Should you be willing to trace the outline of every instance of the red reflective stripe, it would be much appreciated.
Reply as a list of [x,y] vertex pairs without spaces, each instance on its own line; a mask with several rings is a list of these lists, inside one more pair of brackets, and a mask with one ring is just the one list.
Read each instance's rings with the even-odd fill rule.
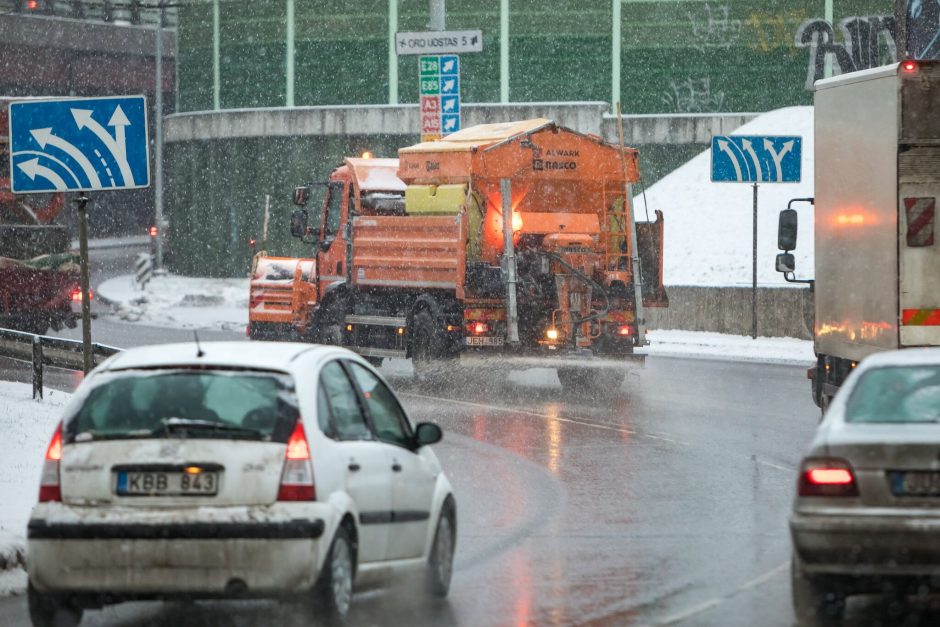
[[902,324],[908,326],[940,326],[940,309],[904,309],[902,312]]

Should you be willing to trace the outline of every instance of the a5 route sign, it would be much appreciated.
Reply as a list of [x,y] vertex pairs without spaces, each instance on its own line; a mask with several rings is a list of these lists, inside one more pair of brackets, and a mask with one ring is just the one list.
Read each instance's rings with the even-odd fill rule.
[[419,75],[421,126],[421,141],[435,141],[443,136],[460,130],[460,88],[459,57],[455,55],[434,55],[419,57]]

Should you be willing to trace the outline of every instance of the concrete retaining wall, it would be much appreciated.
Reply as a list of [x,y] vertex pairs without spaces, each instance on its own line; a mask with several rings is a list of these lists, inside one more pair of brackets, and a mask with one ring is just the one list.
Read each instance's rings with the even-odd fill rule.
[[[665,309],[649,308],[646,312],[647,325],[652,329],[676,329],[750,335],[752,324],[752,295],[750,287],[667,286],[670,307]],[[758,287],[758,334],[762,336],[812,339],[814,308],[813,294],[809,289]]]
[[[417,136],[420,128],[418,105],[363,105],[359,106],[339,106],[247,109],[183,113],[166,117],[164,140],[168,143],[230,139],[284,137],[341,136]],[[462,104],[462,126],[468,127],[472,125],[544,117],[580,132],[597,134],[614,143],[619,141],[615,116],[609,115],[610,105],[603,102],[548,102],[542,103],[492,104]],[[713,134],[728,134],[757,115],[743,112],[723,114],[640,115],[624,117],[625,142],[629,146],[644,144],[673,145],[708,144]]]

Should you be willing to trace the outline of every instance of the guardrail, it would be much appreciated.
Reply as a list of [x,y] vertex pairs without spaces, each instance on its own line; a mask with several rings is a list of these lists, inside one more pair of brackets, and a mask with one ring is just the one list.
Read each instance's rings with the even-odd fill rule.
[[[0,356],[16,360],[32,362],[32,372],[33,398],[43,398],[43,371],[45,366],[79,371],[83,370],[83,343],[79,341],[34,334],[7,329],[0,329]],[[92,343],[93,362],[95,366],[122,350],[108,345]]]

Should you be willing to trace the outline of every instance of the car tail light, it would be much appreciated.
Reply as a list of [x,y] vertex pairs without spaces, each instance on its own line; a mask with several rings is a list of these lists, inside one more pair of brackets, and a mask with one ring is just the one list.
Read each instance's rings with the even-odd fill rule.
[[301,420],[299,417],[288,441],[278,495],[278,501],[312,501],[316,499],[315,487],[309,446]]
[[843,460],[835,459],[811,459],[804,461],[799,481],[798,492],[800,496],[858,496],[859,492],[854,474],[849,464]]
[[62,455],[62,425],[60,421],[46,451],[41,477],[39,495],[39,502],[61,501],[60,472],[60,463]]

